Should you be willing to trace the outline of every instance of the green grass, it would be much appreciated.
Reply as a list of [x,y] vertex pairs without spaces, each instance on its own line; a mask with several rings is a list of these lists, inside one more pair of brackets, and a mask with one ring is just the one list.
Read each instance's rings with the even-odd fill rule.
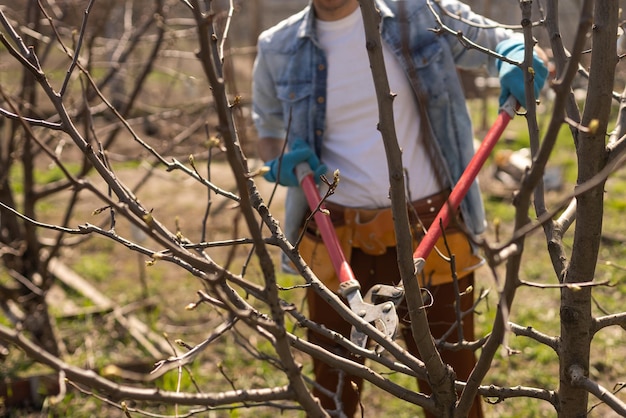
[[[37,167],[33,173],[33,180],[36,185],[46,185],[60,180],[66,177],[65,175],[59,167],[55,165],[42,169]],[[22,166],[20,163],[14,163],[11,167],[9,177],[10,175],[10,182],[13,192],[18,194],[24,192],[24,182],[25,178]],[[65,168],[71,173],[79,173],[80,165],[76,163],[66,163]]]
[[115,269],[111,259],[111,255],[110,251],[112,246],[110,241],[102,240],[105,241],[101,250],[91,253],[87,256],[79,258],[73,266],[73,268],[77,273],[91,281],[98,283],[103,283],[110,279]]

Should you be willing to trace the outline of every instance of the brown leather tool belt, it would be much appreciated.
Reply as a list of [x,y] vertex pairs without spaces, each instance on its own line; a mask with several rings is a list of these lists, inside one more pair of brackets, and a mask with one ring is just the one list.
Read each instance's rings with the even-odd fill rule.
[[[392,247],[396,245],[392,211],[391,208],[373,209],[363,209],[346,207],[329,202],[325,202],[325,207],[329,210],[332,223],[336,227],[347,226],[351,231],[351,247],[360,248],[365,252],[375,255],[385,253],[387,247]],[[412,202],[408,209],[410,224],[416,226],[417,238],[421,235],[421,227],[428,228],[435,218],[439,210],[446,202],[449,192],[445,191]],[[314,235],[319,235],[313,218],[307,226],[307,232]],[[449,224],[454,228],[454,221]]]
[[[355,247],[366,253],[375,256],[384,254],[388,248],[396,246],[393,218],[390,208],[373,210],[344,207],[329,202],[325,204],[334,225],[344,255],[349,261]],[[329,255],[312,217],[299,245],[299,252],[321,281],[331,289],[337,291],[339,283],[331,263]],[[449,248],[450,253],[455,255],[457,277],[461,278],[478,268],[484,261],[476,254],[466,234],[458,225],[459,218],[449,223],[444,236],[437,241],[436,246],[446,256]],[[443,192],[415,201],[407,208],[411,225],[415,248],[426,230],[435,219],[440,208],[446,203],[448,192]],[[451,282],[453,280],[450,263],[436,251],[432,251],[426,261],[424,268],[419,276],[420,286],[433,286]]]

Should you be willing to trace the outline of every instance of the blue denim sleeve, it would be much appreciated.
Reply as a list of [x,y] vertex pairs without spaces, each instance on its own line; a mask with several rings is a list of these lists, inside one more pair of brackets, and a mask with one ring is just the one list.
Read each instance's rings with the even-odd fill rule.
[[268,58],[260,39],[257,50],[257,54],[253,68],[253,73],[252,92],[253,96],[252,111],[252,118],[260,138],[284,138],[286,133],[284,128],[283,111],[282,105],[277,96],[273,75],[268,64]]

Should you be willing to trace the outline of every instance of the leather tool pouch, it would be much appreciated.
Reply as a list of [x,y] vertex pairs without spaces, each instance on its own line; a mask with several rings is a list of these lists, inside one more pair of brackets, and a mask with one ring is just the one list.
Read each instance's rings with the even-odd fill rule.
[[391,209],[373,210],[366,210],[345,208],[345,224],[353,228],[353,239],[352,246],[360,249],[364,252],[371,255],[382,255],[387,251],[387,247],[394,247],[396,244],[392,213]]
[[444,259],[436,250],[437,248],[444,257],[450,257],[445,243],[447,242],[451,254],[453,254],[455,259],[456,274],[459,279],[463,278],[478,268],[484,263],[484,259],[475,253],[468,238],[465,233],[458,229],[445,231],[445,242],[443,237],[440,237],[435,246],[435,248],[426,259],[424,267],[418,279],[421,287],[425,287],[453,282],[451,266],[450,262]]

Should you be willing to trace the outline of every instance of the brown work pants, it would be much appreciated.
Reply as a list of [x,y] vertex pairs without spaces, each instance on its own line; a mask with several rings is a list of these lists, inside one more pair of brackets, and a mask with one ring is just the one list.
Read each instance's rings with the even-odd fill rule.
[[[355,247],[352,251],[350,263],[355,275],[361,284],[361,290],[364,295],[375,283],[396,284],[400,282],[395,248],[388,248],[384,254],[372,256]],[[445,333],[456,320],[454,305],[455,293],[452,282],[429,288],[434,298],[434,304],[426,310],[432,334],[436,339]],[[310,315],[310,319],[340,333],[349,338],[351,325],[345,321],[321,298],[313,290],[309,290],[307,296]],[[454,351],[442,350],[441,354],[442,360],[454,369],[459,380],[466,380],[475,364],[474,352],[468,350]],[[363,381],[355,376],[346,375],[342,385],[343,391],[340,398],[342,410],[349,418],[356,413]],[[314,371],[316,383],[332,392],[337,392],[340,373],[322,361],[314,359]],[[308,337],[310,341],[323,346],[333,353],[348,357],[352,356],[346,349],[334,342],[310,331]],[[408,325],[402,327],[402,332],[408,351],[418,357],[418,351]],[[468,315],[463,320],[463,332],[466,340],[472,340],[474,336],[473,315]],[[318,396],[324,408],[334,411],[337,407],[333,398],[323,395],[320,391],[314,390],[314,394]],[[479,418],[483,416],[479,397],[476,397],[469,415],[470,418]],[[474,277],[472,273],[459,280],[459,289],[464,290],[473,283]],[[471,294],[461,297],[461,309],[465,311],[471,308],[473,301]],[[398,313],[403,323],[408,323],[407,307],[399,306]],[[422,391],[429,394],[430,390],[426,382],[419,380],[419,386]],[[454,343],[457,339],[457,332],[453,332],[448,340]],[[437,418],[434,414],[426,411],[426,418]]]

